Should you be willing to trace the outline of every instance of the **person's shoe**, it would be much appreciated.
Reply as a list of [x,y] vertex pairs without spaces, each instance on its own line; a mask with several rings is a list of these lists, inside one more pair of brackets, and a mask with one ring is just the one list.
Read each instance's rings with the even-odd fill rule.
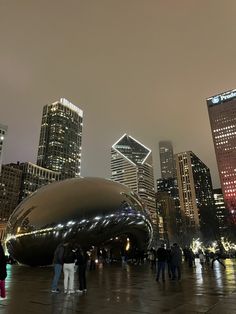
[[76,292],[74,290],[70,290],[69,289],[68,294],[74,294]]
[[60,290],[58,289],[52,289],[51,292],[54,293],[60,293]]
[[76,290],[77,293],[82,294],[84,292],[81,290]]
[[84,289],[83,292],[86,293],[87,291],[87,289]]
[[66,290],[64,290],[64,292],[66,295],[68,291]]

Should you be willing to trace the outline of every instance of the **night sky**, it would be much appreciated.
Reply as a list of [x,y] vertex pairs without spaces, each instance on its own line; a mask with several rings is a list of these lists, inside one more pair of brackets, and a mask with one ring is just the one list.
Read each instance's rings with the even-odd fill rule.
[[159,140],[172,140],[175,153],[191,149],[211,170],[214,186],[219,187],[219,180],[206,103],[207,97],[236,87],[236,37],[236,1],[222,0],[86,0],[9,0],[0,0],[0,123],[8,125],[8,132],[4,163],[20,161],[36,162],[42,111],[44,105],[65,97],[84,111],[84,121],[82,151],[82,176],[91,176],[110,177],[110,146],[124,133],[128,133],[153,150],[153,156],[156,176],[160,175],[158,144]]

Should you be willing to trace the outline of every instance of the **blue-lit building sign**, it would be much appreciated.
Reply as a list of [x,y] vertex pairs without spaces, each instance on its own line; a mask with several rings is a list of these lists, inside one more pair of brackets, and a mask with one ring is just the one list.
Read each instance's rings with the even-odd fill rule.
[[236,98],[236,89],[235,89],[233,90],[232,90],[225,92],[221,94],[220,94],[207,98],[207,103],[209,106],[216,105],[226,102],[231,101]]

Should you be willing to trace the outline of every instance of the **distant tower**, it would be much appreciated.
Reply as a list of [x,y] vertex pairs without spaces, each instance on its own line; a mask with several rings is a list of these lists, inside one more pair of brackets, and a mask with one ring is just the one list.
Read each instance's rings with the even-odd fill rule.
[[163,179],[167,179],[176,177],[175,163],[174,159],[173,148],[171,141],[160,141],[159,144],[160,161],[161,169],[161,176]]
[[7,126],[5,126],[1,124],[0,125],[0,172],[1,174],[2,158],[3,154],[4,146],[7,130]]
[[226,206],[236,222],[236,89],[210,97],[207,100],[208,110],[212,133],[216,156],[220,178],[222,190]]
[[222,191],[220,188],[213,190],[214,196],[215,207],[216,211],[216,215],[218,222],[219,230],[219,234],[222,236],[227,235],[227,233],[229,230],[229,222],[227,218],[229,217],[229,213],[227,213],[227,210],[225,205],[223,196]]
[[[181,212],[184,219],[186,228],[193,236],[198,234],[200,228],[207,233],[207,228],[213,228],[213,222],[211,220],[214,214],[214,205],[213,190],[209,168],[191,151],[176,154],[176,158],[177,178],[179,190],[180,204]],[[210,221],[212,224],[207,226]]]
[[83,124],[83,111],[62,97],[60,100],[49,105],[44,105],[43,112],[38,152],[37,165],[61,173],[63,178],[72,178],[80,175],[81,161],[82,126]]
[[181,219],[179,199],[178,188],[176,176],[176,168],[173,150],[172,141],[160,141],[159,144],[160,164],[161,168],[161,178],[157,179],[157,192],[156,196],[157,206],[159,212],[163,219],[164,235],[167,241],[172,242],[181,242]]
[[153,222],[156,227],[157,225],[157,215],[155,201],[154,182],[152,160],[152,154],[150,149],[146,147],[135,139],[129,135],[124,134],[112,147],[111,152],[111,179],[115,181],[123,184],[131,188],[134,192],[138,193],[146,205],[150,213]]

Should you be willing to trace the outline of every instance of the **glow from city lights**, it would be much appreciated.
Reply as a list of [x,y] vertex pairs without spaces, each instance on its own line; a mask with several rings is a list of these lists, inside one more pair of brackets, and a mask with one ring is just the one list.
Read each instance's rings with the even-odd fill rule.
[[127,240],[125,251],[126,250],[127,252],[130,248],[130,242],[128,237]]
[[190,247],[195,254],[199,252],[199,250],[203,250],[204,249],[202,243],[198,237],[197,239],[193,239],[192,241],[192,245],[191,243]]

